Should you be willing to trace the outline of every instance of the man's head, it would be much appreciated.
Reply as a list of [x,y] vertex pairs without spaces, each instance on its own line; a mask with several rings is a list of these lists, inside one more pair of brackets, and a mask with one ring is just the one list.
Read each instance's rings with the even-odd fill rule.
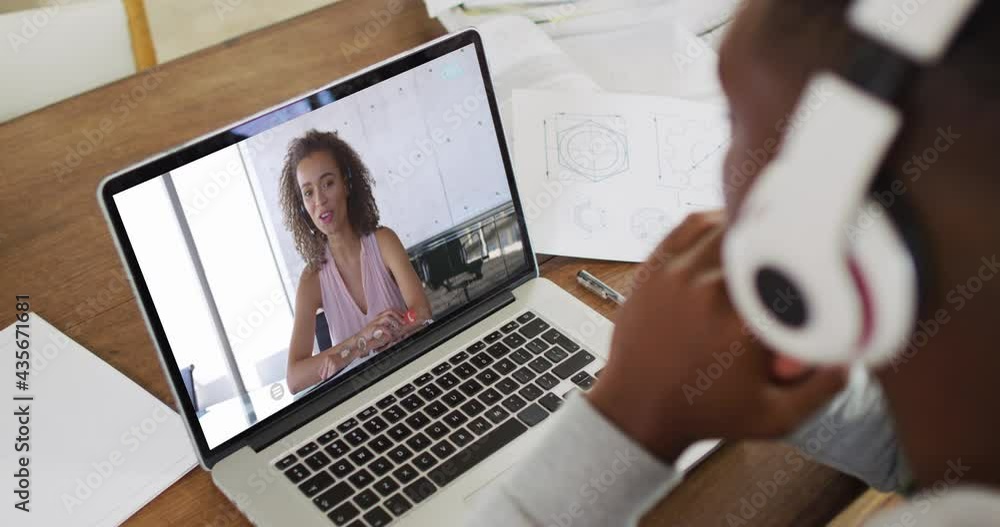
[[[942,477],[952,460],[974,466],[963,482],[1000,483],[1000,457],[991,446],[1000,425],[1000,398],[989,391],[1000,364],[1000,330],[993,320],[1000,305],[1000,275],[992,282],[989,260],[1000,251],[1000,229],[994,219],[1000,180],[993,176],[992,124],[1000,115],[997,100],[1000,77],[989,60],[1000,52],[1000,40],[990,26],[1000,20],[1000,4],[985,1],[985,5],[942,64],[922,72],[901,99],[906,126],[884,167],[888,175],[902,182],[903,193],[880,200],[889,208],[904,200],[912,207],[926,250],[929,279],[918,332],[900,360],[877,372],[889,399],[905,449],[919,483],[929,487]],[[779,150],[792,114],[810,76],[819,70],[843,70],[857,41],[844,22],[848,0],[749,0],[720,50],[720,74],[731,108],[734,141],[726,162],[727,205],[734,214],[754,179]],[[822,104],[822,94],[804,94],[815,104]],[[888,20],[886,31],[906,20]],[[844,236],[843,232],[817,233],[818,236]]]

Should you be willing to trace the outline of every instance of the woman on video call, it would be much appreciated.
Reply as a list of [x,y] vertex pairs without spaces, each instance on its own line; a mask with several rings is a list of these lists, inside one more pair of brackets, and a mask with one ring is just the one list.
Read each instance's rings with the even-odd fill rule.
[[[285,224],[292,232],[297,250],[306,262],[297,290],[293,331],[288,355],[287,384],[294,394],[340,372],[354,361],[381,349],[398,340],[431,318],[431,310],[420,280],[411,265],[406,251],[396,234],[388,227],[379,227],[379,213],[372,191],[372,179],[356,151],[333,133],[311,130],[290,143],[281,175],[280,196]],[[319,307],[324,308],[333,347],[312,355],[316,324],[315,315]]]

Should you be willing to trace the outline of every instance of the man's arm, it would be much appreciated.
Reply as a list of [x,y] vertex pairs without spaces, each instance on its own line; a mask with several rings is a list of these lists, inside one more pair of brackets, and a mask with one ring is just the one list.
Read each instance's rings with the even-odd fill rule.
[[[651,455],[607,420],[583,397],[574,397],[554,416],[542,440],[481,503],[473,515],[474,523],[487,525],[590,526],[618,525],[626,517],[629,526],[680,482],[681,475]],[[910,484],[909,473],[903,463],[891,420],[879,385],[863,368],[851,371],[849,385],[834,400],[787,440],[815,460],[857,477],[880,490],[902,490]]]
[[468,519],[468,525],[498,526],[525,525],[545,526],[604,527],[610,525],[634,525],[642,514],[680,482],[680,475],[671,467],[662,463],[614,426],[582,396],[574,396],[542,425],[546,427],[538,444],[493,488],[485,495]]
[[[502,484],[489,489],[483,512],[474,521],[498,521],[500,525],[523,524],[588,526],[632,524],[655,501],[675,486],[681,478],[671,466],[687,447],[702,438],[769,439],[787,436],[844,388],[846,373],[838,369],[819,369],[795,384],[776,383],[771,374],[773,355],[752,339],[729,301],[720,266],[725,217],[714,212],[692,216],[667,237],[635,274],[642,287],[635,287],[628,301],[617,314],[608,362],[587,398],[573,398],[544,424],[548,429],[535,449],[519,460]],[[699,378],[717,369],[723,372],[710,387],[704,387]]]

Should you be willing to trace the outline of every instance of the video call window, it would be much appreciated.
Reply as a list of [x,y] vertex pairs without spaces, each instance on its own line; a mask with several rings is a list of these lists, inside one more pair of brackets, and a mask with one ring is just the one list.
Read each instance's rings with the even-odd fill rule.
[[[296,400],[317,385],[346,378],[361,364],[499,285],[527,266],[519,228],[475,50],[471,45],[334,102],[326,91],[237,128],[249,138],[116,195],[115,201],[209,447],[213,448]],[[306,114],[317,98],[324,106]]]

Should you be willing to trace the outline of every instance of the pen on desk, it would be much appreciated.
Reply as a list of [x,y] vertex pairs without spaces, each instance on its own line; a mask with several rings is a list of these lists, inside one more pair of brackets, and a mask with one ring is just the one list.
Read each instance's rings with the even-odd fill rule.
[[580,270],[577,274],[577,280],[582,286],[601,297],[613,301],[622,306],[626,300],[625,296],[620,293],[597,278],[590,273],[584,270]]

